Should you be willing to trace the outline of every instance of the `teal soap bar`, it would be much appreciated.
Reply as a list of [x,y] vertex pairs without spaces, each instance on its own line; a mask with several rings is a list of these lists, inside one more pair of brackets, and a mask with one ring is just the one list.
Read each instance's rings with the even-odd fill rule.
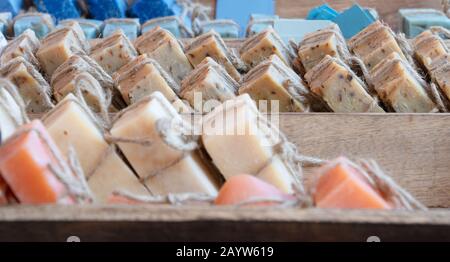
[[61,21],[59,24],[62,25],[71,21],[75,21],[78,22],[83,31],[86,36],[87,39],[94,39],[99,37],[103,29],[103,21],[91,19],[79,18],[77,19],[69,19]]
[[25,30],[30,29],[34,31],[38,39],[42,39],[49,33],[53,30],[55,26],[52,18],[49,14],[39,13],[24,13],[26,14],[19,15],[14,18],[13,27],[14,32],[14,36],[16,37],[22,34]]
[[119,29],[121,29],[124,33],[130,40],[134,40],[135,39],[139,36],[140,32],[140,26],[139,19],[132,19],[126,18],[116,19],[112,18],[114,19],[109,19],[104,22],[103,36],[104,38],[108,37],[113,34],[113,33]]
[[375,21],[374,17],[368,15],[365,9],[358,5],[353,5],[352,7],[346,10],[333,19],[332,21],[339,25],[344,37],[347,39],[349,39],[360,32]]
[[293,19],[279,19],[274,21],[274,30],[278,33],[285,43],[288,43],[290,39],[298,43],[303,39],[305,35],[316,31],[322,29],[326,28],[333,25],[334,23],[328,20],[315,20]]
[[433,26],[441,26],[445,28],[450,29],[450,19],[442,12],[438,10],[432,9],[401,9],[399,12],[402,18],[402,24],[403,30],[405,34],[408,38],[412,38],[416,36],[429,28]]
[[339,13],[327,4],[325,4],[320,6],[319,6],[312,9],[310,11],[308,14],[306,19],[309,20],[332,20],[339,15]]

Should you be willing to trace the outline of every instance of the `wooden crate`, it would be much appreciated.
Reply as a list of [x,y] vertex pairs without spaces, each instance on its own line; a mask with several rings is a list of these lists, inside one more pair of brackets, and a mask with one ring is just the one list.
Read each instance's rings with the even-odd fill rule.
[[[352,114],[282,114],[280,118],[280,126],[291,141],[295,143],[303,154],[324,158],[331,158],[344,154],[352,157],[373,158],[397,181],[431,209],[427,212],[323,210],[316,209],[242,208],[197,207],[189,206],[81,206],[75,207],[53,206],[13,206],[0,209],[0,241],[12,240],[19,241],[64,241],[68,236],[76,235],[83,241],[283,241],[364,241],[371,236],[377,236],[383,241],[450,241],[450,114],[390,114],[386,115]],[[310,178],[311,170],[306,170],[306,178]]]

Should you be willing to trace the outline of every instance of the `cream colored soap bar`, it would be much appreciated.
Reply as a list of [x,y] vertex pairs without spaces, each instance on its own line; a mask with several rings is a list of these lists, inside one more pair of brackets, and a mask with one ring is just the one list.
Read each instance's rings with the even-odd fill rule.
[[415,38],[413,42],[414,53],[416,58],[420,63],[426,70],[430,71],[430,66],[434,60],[443,55],[447,54],[447,49],[440,37],[434,34],[427,30],[422,33]]
[[110,132],[113,137],[118,140],[118,145],[140,177],[145,183],[152,193],[182,193],[191,192],[215,195],[217,191],[216,183],[211,177],[210,171],[204,168],[203,160],[195,157],[198,151],[197,141],[192,137],[193,131],[189,123],[185,122],[165,97],[159,92],[154,92],[153,94],[128,108],[120,114],[118,119],[114,123]]
[[27,121],[25,114],[24,102],[23,101],[17,90],[17,87],[13,85],[10,81],[6,79],[0,78],[0,144],[11,136],[15,131],[18,127],[26,123]]
[[278,56],[286,65],[291,66],[294,58],[294,54],[292,52],[284,43],[275,31],[271,28],[269,28],[256,35],[252,37],[247,39],[242,45],[240,49],[240,54],[241,58],[245,64],[251,68],[257,65],[261,62],[265,60],[274,54]]
[[358,78],[344,63],[337,59],[329,56],[326,56],[323,60],[305,75],[305,79],[309,84],[312,91],[323,98],[334,112],[343,113],[363,113],[367,112],[374,113],[381,113],[385,111],[379,106],[377,102],[368,92],[365,83]]
[[[338,26],[334,24],[334,26],[329,27],[306,35],[299,45],[298,52],[298,58],[302,66],[305,73],[312,69],[316,65],[327,55],[338,58],[344,58],[341,56],[347,56],[350,54],[347,48],[346,43]],[[340,52],[345,52],[345,54],[340,54],[339,50],[344,50]]]
[[111,75],[123,66],[128,63],[137,56],[137,52],[130,41],[125,35],[122,30],[118,30],[113,34],[109,37],[105,38],[94,46],[92,48],[90,56],[100,65],[101,65],[106,72]]
[[402,59],[406,59],[395,38],[393,34],[386,25],[383,24],[379,21],[377,21],[372,24],[359,33],[349,40],[348,45],[350,49],[357,57],[361,58],[366,66],[369,70],[373,68],[384,59],[384,58],[393,53],[397,53]]
[[[207,57],[194,71],[183,80],[182,85],[182,90],[180,94],[183,99],[187,100],[196,111],[207,112],[211,111],[212,108],[206,108],[209,106],[205,103],[213,103],[216,101],[220,102],[220,103],[235,97],[238,91],[239,85],[226,71],[223,67],[218,64],[211,58]],[[215,105],[211,105],[211,107]]]
[[81,30],[78,24],[76,24],[71,27],[64,27],[53,32],[48,35],[43,39],[40,47],[36,54],[36,56],[40,62],[42,68],[49,77],[51,77],[54,71],[74,54],[81,54],[86,53],[87,50],[84,49],[84,43],[78,32],[76,31]]
[[184,53],[183,48],[175,37],[168,31],[159,27],[156,27],[139,37],[135,42],[136,49],[142,54],[146,54],[151,58],[157,61],[165,71],[169,73],[176,82],[180,84],[184,77],[191,72],[193,68],[188,59]]
[[401,113],[428,113],[434,111],[436,107],[434,103],[429,97],[425,88],[419,81],[420,76],[416,73],[412,67],[397,54],[393,53],[387,57],[374,68],[372,72],[372,83],[380,98],[395,111]]
[[90,186],[97,200],[104,201],[115,190],[125,190],[131,193],[142,195],[146,190],[144,186],[140,184],[137,178],[105,140],[101,128],[92,114],[87,108],[81,105],[79,100],[72,95],[69,95],[58,104],[56,108],[46,114],[43,119],[46,127],[51,136],[61,151],[62,152],[68,154],[70,146],[74,149],[80,162],[82,168]]
[[430,65],[430,74],[431,78],[439,87],[448,99],[450,100],[450,54],[445,54],[435,59],[434,60]]
[[16,57],[3,66],[0,70],[0,75],[8,79],[17,86],[19,92],[25,103],[27,112],[34,113],[42,113],[47,111],[53,107],[50,97],[51,88],[42,76],[35,68],[33,65],[28,62],[22,57]]
[[257,176],[274,185],[285,192],[289,193],[293,193],[293,186],[298,183],[296,177],[300,171],[286,162],[282,156],[277,154],[276,148],[285,145],[286,141],[282,141],[278,130],[274,127],[270,126],[266,123],[267,119],[260,114],[255,104],[248,95],[243,95],[232,100],[226,102],[204,117],[203,124],[202,142],[213,162],[226,179],[242,174],[251,174]]
[[39,62],[35,56],[35,52],[36,53],[40,46],[40,42],[33,30],[27,29],[22,34],[11,41],[8,44],[3,50],[0,59],[0,63],[2,66],[6,64],[11,60],[17,57],[21,56],[30,63],[37,68],[39,68]]
[[202,35],[194,39],[192,43],[186,47],[186,54],[190,62],[195,66],[199,65],[206,57],[210,57],[225,68],[229,75],[239,82],[241,78],[241,76],[238,70],[245,70],[244,66],[234,54],[225,44],[222,38],[215,31],[209,31],[211,32]]
[[256,102],[261,112],[276,112],[277,110],[280,112],[303,112],[308,110],[309,104],[312,101],[301,101],[296,98],[301,97],[306,98],[310,92],[304,85],[300,77],[290,68],[283,63],[276,55],[272,55],[269,59],[255,67],[243,78],[242,84],[239,90],[239,94],[249,94]]

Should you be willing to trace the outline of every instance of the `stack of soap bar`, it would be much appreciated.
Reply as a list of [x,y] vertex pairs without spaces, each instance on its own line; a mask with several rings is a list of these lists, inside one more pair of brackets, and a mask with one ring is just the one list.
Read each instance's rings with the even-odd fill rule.
[[441,11],[434,9],[400,9],[399,12],[402,18],[403,31],[409,39],[415,37],[432,26],[441,26],[450,29],[450,19]]
[[430,66],[433,62],[435,60],[439,57],[447,53],[447,49],[440,37],[427,30],[422,33],[415,38],[413,42],[414,53],[415,57],[423,67],[429,72],[430,70]]
[[[192,107],[197,111],[202,112],[209,112],[213,109],[204,107],[208,107],[207,103],[212,103],[217,102],[221,103],[227,100],[232,99],[236,96],[239,86],[239,84],[227,73],[225,69],[208,56],[203,62],[199,64],[195,70],[190,73],[182,82],[182,89],[180,93],[181,97],[189,102]],[[216,105],[210,105],[211,107]]]
[[127,109],[115,122],[110,132],[114,137],[130,140],[135,139],[135,142],[129,143],[119,141],[118,145],[139,176],[145,183],[153,194],[162,195],[173,193],[204,193],[212,195],[217,195],[217,185],[204,161],[199,155],[195,145],[196,141],[188,139],[194,132],[176,111],[165,97],[160,92],[156,92],[139,103]]
[[0,69],[0,76],[7,78],[17,86],[20,94],[24,100],[27,112],[34,113],[42,113],[47,111],[53,107],[50,97],[51,88],[39,72],[35,68],[35,67],[28,62],[22,57],[19,56],[10,61],[1,68]]
[[2,12],[4,13],[0,13],[0,32],[5,35],[6,35],[8,27],[11,22],[12,18],[12,16],[11,12]]
[[108,37],[115,33],[118,29],[121,29],[127,37],[131,40],[135,40],[138,36],[140,33],[140,24],[138,19],[128,18],[110,18],[112,19],[105,20],[104,23],[104,27],[103,32],[102,34],[104,38]]
[[99,37],[103,29],[103,21],[96,20],[92,19],[79,18],[77,19],[70,19],[64,20],[59,22],[59,25],[66,25],[64,24],[75,22],[73,21],[78,22],[84,33],[86,38],[89,39],[94,39]]
[[433,61],[430,66],[430,76],[432,81],[437,84],[440,89],[450,101],[450,54],[444,54]]
[[24,103],[20,95],[17,90],[17,87],[15,86],[9,81],[5,79],[0,79],[0,144],[11,136],[18,127],[28,122],[24,115],[25,113]]
[[[338,26],[334,25],[333,26],[308,34],[304,38],[300,43],[298,50],[298,59],[302,66],[305,73],[312,69],[316,65],[327,55],[338,58],[344,58],[342,57],[350,54],[347,48],[346,42],[341,33]],[[345,54],[341,54],[340,52],[345,52]]]
[[141,195],[149,195],[147,189],[139,182],[137,178],[130,169],[104,139],[103,135],[103,131],[92,115],[88,108],[84,107],[74,96],[68,95],[65,99],[60,102],[54,109],[47,113],[44,119],[44,123],[47,128],[49,133],[59,148],[63,152],[69,152],[69,148],[73,147],[77,155],[89,185],[97,200],[104,202],[111,193],[116,190],[125,190],[130,193]]
[[25,30],[30,29],[34,31],[39,39],[43,38],[54,29],[55,26],[52,18],[49,14],[41,13],[25,13],[15,17],[13,23],[14,36],[17,37],[22,34]]
[[[267,206],[279,204],[286,201],[294,200],[293,196],[284,193],[272,185],[251,175],[238,175],[228,179],[228,181],[222,186],[214,203],[217,205],[234,205]],[[258,199],[268,199],[265,201],[258,201]],[[255,200],[257,202],[250,203]]]
[[105,20],[111,18],[122,18],[126,16],[127,4],[127,0],[85,0],[89,10],[89,14],[95,19],[100,20]]
[[4,47],[3,51],[0,58],[0,64],[3,65],[7,63],[11,60],[17,57],[22,57],[32,64],[37,68],[40,68],[39,62],[35,56],[35,54],[40,46],[40,42],[33,31],[28,29],[22,33],[23,34],[17,37],[8,43],[8,45]]
[[316,207],[323,208],[350,209],[392,209],[391,204],[386,201],[376,188],[371,185],[367,179],[348,159],[341,157],[331,162],[318,171],[319,178],[315,187],[313,196]]
[[9,12],[14,16],[15,16],[20,12],[23,7],[24,3],[24,0],[4,0],[0,1],[0,12]]
[[428,95],[426,89],[427,87],[422,85],[418,78],[420,77],[409,64],[402,59],[397,53],[393,53],[387,57],[372,70],[371,83],[384,103],[392,108],[395,112],[404,113],[428,113],[435,110],[435,105]]
[[138,17],[142,23],[154,18],[160,17],[169,16],[179,15],[181,11],[181,7],[173,0],[135,0],[131,6],[129,10],[130,16],[134,17]]
[[211,20],[207,21],[196,21],[196,26],[199,30],[195,34],[200,35],[209,32],[213,30],[217,33],[223,38],[238,38],[240,33],[240,29],[239,25],[235,22],[231,20]]
[[354,36],[360,32],[365,28],[374,22],[375,22],[375,18],[366,10],[365,10],[357,4],[344,11],[335,17],[332,21],[336,23],[341,29],[345,38],[349,39]]
[[185,26],[184,25],[180,18],[176,16],[170,16],[168,17],[154,18],[144,23],[141,27],[142,34],[152,30],[157,27],[161,27],[163,29],[167,30],[173,34],[176,38],[189,38],[193,37],[193,33]]
[[406,59],[395,38],[392,32],[387,26],[378,21],[375,22],[349,40],[348,44],[351,51],[363,61],[366,66],[369,70],[373,68],[384,59],[384,58],[393,53],[397,53],[402,59]]
[[180,87],[164,69],[154,60],[145,55],[139,56],[123,67],[113,75],[113,79],[123,98],[128,105],[134,104],[143,98],[157,91],[161,92],[172,104],[176,103],[180,100],[176,94],[180,91]]
[[234,176],[244,174],[251,174],[275,186],[282,191],[286,193],[293,193],[293,185],[298,183],[296,176],[300,170],[288,163],[290,162],[277,152],[276,147],[285,145],[285,141],[281,141],[279,130],[266,122],[266,117],[260,114],[254,102],[248,95],[243,95],[226,102],[204,117],[203,124],[202,142],[213,162],[222,174],[227,180]]
[[33,0],[33,1],[39,12],[48,13],[55,17],[57,20],[61,20],[71,18],[76,18],[80,17],[81,13],[79,4],[78,0],[62,0],[64,1],[58,0]]
[[128,38],[124,35],[123,31],[119,29],[112,35],[108,37],[103,39],[92,48],[91,53],[91,57],[100,65],[101,65],[106,72],[111,75],[124,65],[131,61],[131,60],[137,56],[137,52]]
[[40,47],[36,54],[42,68],[48,77],[51,77],[53,73],[56,69],[73,55],[78,54],[83,54],[89,52],[89,45],[79,24],[75,22],[69,27],[65,27],[52,32],[44,39],[43,39]]
[[4,143],[0,148],[0,173],[21,204],[64,204],[73,203],[74,199],[71,195],[69,190],[66,186],[69,177],[74,177],[66,163],[56,159],[62,159],[62,155],[45,129],[40,121],[36,120],[31,123],[19,129],[16,134]]
[[275,15],[252,14],[246,30],[246,37],[250,37],[263,31],[271,27],[273,28],[275,20],[279,19],[279,16]]
[[[304,86],[300,77],[290,68],[283,63],[276,55],[272,55],[269,59],[252,69],[243,79],[239,92],[241,94],[247,93],[256,101],[259,107],[260,111],[265,112],[277,111],[282,112],[304,112],[307,108],[307,101],[300,101],[296,98],[300,94],[304,95],[309,93],[309,90]],[[275,108],[272,108],[273,101],[278,103]],[[261,108],[265,106],[266,108]]]
[[186,47],[186,54],[190,62],[195,66],[201,63],[206,57],[210,57],[218,63],[223,66],[230,76],[234,78],[236,81],[240,81],[241,76],[238,70],[242,68],[238,65],[237,59],[238,59],[226,45],[223,40],[218,34],[213,31],[211,31],[208,33],[200,36],[194,39],[192,43]]
[[165,71],[169,73],[179,85],[183,79],[193,69],[177,39],[168,31],[158,27],[155,28],[139,37],[135,42],[136,49],[142,54],[146,54],[151,58],[157,61]]
[[240,50],[240,55],[242,60],[250,67],[254,67],[274,54],[278,55],[283,62],[290,66],[292,64],[294,56],[291,51],[283,42],[278,35],[274,30],[270,28],[246,40],[243,44]]
[[385,111],[380,107],[375,99],[368,93],[367,88],[364,82],[358,78],[350,68],[346,67],[344,63],[337,59],[327,55],[324,59],[306,74],[305,78],[313,92],[323,98],[323,99],[334,112],[341,113],[364,113],[368,112],[373,113],[381,113]]
[[293,19],[285,19],[281,18],[283,19],[278,19],[274,21],[274,29],[286,45],[291,40],[295,42],[299,42],[303,39],[306,34],[314,32],[318,30],[326,28],[335,24],[331,21],[325,20],[315,20]]

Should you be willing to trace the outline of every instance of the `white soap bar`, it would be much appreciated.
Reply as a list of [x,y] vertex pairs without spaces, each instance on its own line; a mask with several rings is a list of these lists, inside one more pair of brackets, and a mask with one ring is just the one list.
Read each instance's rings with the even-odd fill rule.
[[27,120],[24,115],[25,111],[24,104],[15,86],[9,81],[5,79],[0,79],[0,143],[5,140],[13,134],[18,127],[26,123]]
[[28,29],[19,36],[14,39],[8,43],[8,45],[4,48],[0,58],[0,63],[2,66],[6,64],[11,60],[15,58],[20,56],[32,64],[37,68],[39,68],[39,62],[35,56],[35,54],[40,46],[40,42],[33,31]]

